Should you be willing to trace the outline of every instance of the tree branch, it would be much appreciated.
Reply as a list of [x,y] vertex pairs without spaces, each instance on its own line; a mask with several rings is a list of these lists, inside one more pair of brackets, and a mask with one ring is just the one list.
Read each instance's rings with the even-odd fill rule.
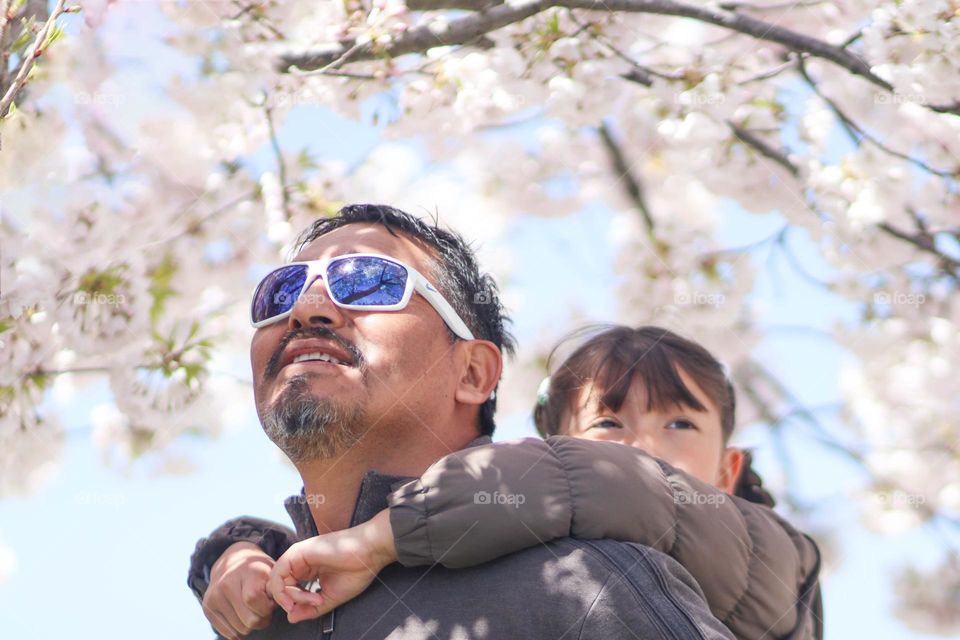
[[[383,55],[394,57],[426,50],[433,47],[465,44],[501,28],[518,22],[550,8],[562,7],[595,11],[654,14],[689,18],[781,45],[792,51],[827,60],[887,91],[893,91],[892,85],[872,72],[868,64],[849,50],[754,17],[739,11],[675,0],[533,0],[503,4],[466,0],[414,0],[411,7],[420,10],[452,8],[479,10],[452,21],[441,31],[435,31],[428,25],[416,27],[397,37],[392,43],[381,49],[371,43],[361,44],[350,60],[371,60]],[[357,46],[355,42],[341,42],[325,48],[282,54],[277,66],[282,73],[293,67],[308,71],[321,68],[336,60],[351,48]],[[960,114],[960,104],[946,105],[927,105],[932,111]]]
[[448,9],[463,10],[481,11],[495,6],[504,4],[504,0],[407,0],[407,7],[411,10],[418,11]]
[[[0,100],[0,118],[5,117],[16,95],[26,82],[30,71],[33,67],[37,58],[43,54],[47,39],[57,19],[65,10],[65,0],[59,0],[37,35],[34,41],[28,50],[13,81]],[[4,31],[7,18],[5,14]]]
[[908,162],[932,174],[945,178],[955,178],[960,176],[960,168],[951,171],[932,167],[921,160],[908,154],[894,150],[866,131],[843,111],[836,102],[824,95],[821,91],[819,86],[810,76],[806,69],[805,62],[801,58],[798,62],[798,69],[802,78],[811,88],[815,93],[830,109],[838,119],[855,144],[859,145],[862,140],[866,140],[885,153]]
[[[14,16],[11,11],[12,0],[3,0],[0,4],[0,47],[5,47],[5,41],[9,26],[13,20]],[[5,50],[3,54],[7,54]]]
[[9,28],[15,17],[15,13],[12,9],[12,4],[13,0],[2,0],[2,4],[0,4],[0,88],[6,86],[9,74],[8,65],[10,52],[7,47],[7,40],[9,33]]
[[[325,48],[305,52],[281,54],[277,67],[280,72],[288,72],[292,66],[304,72],[326,67],[352,50],[351,61],[376,59],[384,55],[395,57],[416,52],[422,52],[434,47],[464,44],[476,40],[490,32],[523,20],[540,12],[553,4],[547,0],[532,0],[523,4],[513,5],[498,5],[484,11],[471,14],[448,23],[445,29],[439,31],[431,25],[424,25],[408,30],[382,49],[371,43],[360,45],[350,41],[334,44]],[[423,1],[422,5],[431,4]]]
[[888,90],[892,89],[891,85],[874,74],[865,61],[853,54],[828,43],[736,11],[711,8],[704,4],[691,4],[674,0],[559,0],[558,4],[573,8],[658,14],[690,18],[764,40],[780,44],[791,50],[828,60],[871,82]]
[[271,147],[276,157],[278,172],[278,178],[280,182],[282,195],[282,206],[285,218],[288,222],[291,218],[291,213],[289,203],[289,196],[287,186],[287,175],[286,164],[281,151],[274,126],[272,110],[269,104],[269,96],[265,96],[263,107],[267,123]]
[[807,8],[826,4],[826,0],[810,0],[806,1],[800,0],[787,0],[776,4],[758,5],[746,2],[726,2],[719,5],[722,9],[731,11],[742,10],[747,10],[759,12],[772,11],[777,11],[787,9]]
[[740,126],[729,120],[725,121],[739,141],[753,148],[764,157],[777,163],[789,172],[793,177],[799,177],[799,169],[790,161],[785,152],[774,148],[754,133]]
[[892,236],[908,243],[919,249],[923,252],[928,253],[934,256],[941,262],[941,266],[951,275],[955,278],[960,278],[960,260],[945,254],[938,249],[932,237],[927,234],[922,233],[914,235],[898,229],[885,222],[877,225],[879,229]]
[[643,186],[639,179],[633,174],[622,150],[614,138],[607,124],[603,122],[598,130],[605,147],[611,159],[618,181],[622,181],[627,195],[640,212],[649,237],[653,237],[655,225],[652,215],[645,198]]
[[[796,418],[813,432],[806,435],[822,446],[842,456],[868,473],[875,487],[882,487],[890,491],[914,492],[908,485],[902,484],[899,478],[881,476],[872,468],[862,452],[836,438],[817,418],[815,414],[801,403],[774,374],[751,358],[743,362],[735,369],[734,376],[738,389],[753,402],[761,418],[765,422],[777,441],[781,435],[783,426]],[[781,413],[763,398],[757,387],[758,382],[764,383],[774,392],[777,400],[787,403],[790,408]],[[950,515],[920,502],[916,507],[926,519],[944,518],[948,522],[957,523]],[[787,449],[779,450],[788,480],[792,477],[793,469]],[[788,500],[793,504],[796,500],[788,488]],[[789,488],[795,483],[787,481]]]
[[589,37],[608,49],[617,57],[631,65],[634,69],[620,76],[627,80],[638,83],[647,87],[651,87],[653,83],[652,77],[658,77],[670,81],[681,81],[685,78],[682,73],[668,74],[639,63],[619,48],[610,40],[597,31],[588,30],[589,24],[581,22],[571,10],[568,15],[572,21],[580,27],[579,31],[586,31]]

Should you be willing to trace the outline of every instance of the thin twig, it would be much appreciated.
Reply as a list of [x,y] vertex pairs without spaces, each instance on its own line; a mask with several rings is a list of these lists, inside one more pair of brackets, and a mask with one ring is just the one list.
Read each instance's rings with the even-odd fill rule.
[[[165,244],[183,236],[193,230],[197,229],[210,220],[220,214],[231,209],[244,201],[251,200],[256,196],[255,192],[247,192],[217,207],[206,212],[202,217],[176,232],[166,237],[151,241],[140,246],[138,250],[142,250],[152,246]],[[188,206],[179,208],[189,210],[196,202],[196,200]]]
[[5,117],[17,94],[26,82],[29,74],[37,58],[42,55],[49,34],[59,16],[64,13],[65,0],[59,0],[29,48],[16,76],[0,101],[0,118]]
[[721,248],[707,252],[709,256],[735,255],[753,251],[760,247],[770,243],[775,243],[779,244],[782,238],[788,231],[790,227],[789,224],[784,224],[775,232],[758,240],[741,246]]
[[922,251],[933,255],[941,261],[944,268],[948,270],[952,269],[954,273],[949,273],[955,278],[960,278],[960,260],[945,254],[937,248],[933,239],[926,234],[913,235],[905,232],[894,227],[888,223],[884,222],[877,225],[879,229],[892,236],[908,243],[916,247]]
[[282,206],[285,218],[288,222],[292,218],[289,203],[289,196],[287,188],[287,172],[286,165],[277,137],[273,120],[271,107],[269,105],[269,97],[267,97],[264,102],[263,106],[268,127],[269,136],[272,148],[276,157],[278,172],[278,177],[280,182],[282,195]]
[[765,5],[756,5],[751,3],[741,2],[730,2],[722,3],[718,6],[728,11],[745,10],[758,12],[773,11],[777,11],[785,9],[807,8],[821,5],[826,3],[826,0],[811,0],[807,1],[787,0],[780,3]]
[[428,10],[449,9],[478,11],[488,9],[494,6],[504,4],[504,0],[407,0],[407,6],[411,11]]
[[[628,80],[633,81],[648,87],[652,85],[652,77],[657,77],[671,81],[680,81],[684,79],[682,74],[668,74],[641,64],[619,48],[608,38],[598,31],[588,31],[588,35],[594,40],[607,48],[617,57],[631,65],[633,69],[622,77]],[[580,26],[580,31],[586,30],[590,24],[581,22],[572,10],[567,13],[572,21]]]
[[839,120],[855,144],[859,146],[860,140],[866,140],[882,151],[890,155],[906,161],[932,174],[945,178],[956,178],[960,173],[960,169],[951,171],[932,167],[920,159],[898,151],[891,148],[869,133],[845,113],[836,102],[823,94],[817,82],[813,80],[807,71],[802,57],[798,62],[798,68],[801,76],[819,98],[821,98]]
[[757,74],[751,77],[737,81],[737,85],[743,86],[754,82],[768,80],[780,74],[784,71],[791,68],[793,64],[792,60],[788,58],[786,61],[781,64],[766,71]]
[[340,71],[332,69],[320,69],[312,71],[303,71],[291,66],[290,74],[300,77],[318,76],[339,77],[360,80],[378,80],[379,78],[374,75]]
[[[782,428],[785,423],[796,418],[813,432],[806,435],[825,448],[841,455],[868,473],[876,485],[891,491],[913,492],[906,485],[902,485],[896,478],[884,477],[871,468],[867,459],[863,453],[833,437],[811,410],[803,405],[772,372],[753,360],[748,360],[737,367],[736,376],[738,387],[754,404],[760,414],[761,419],[769,425],[788,478],[793,474],[791,460],[786,447],[782,447]],[[785,413],[780,414],[763,399],[756,386],[758,379],[770,387],[779,399],[792,407]],[[920,503],[917,507],[928,520],[943,518],[949,522],[955,522],[951,517],[934,508]]]
[[[11,13],[12,0],[2,0],[2,4],[0,4],[0,47],[4,47],[4,42],[10,25],[12,22],[14,17]],[[8,52],[4,50],[4,57],[8,56]]]
[[614,138],[606,123],[602,123],[598,131],[611,159],[617,179],[623,182],[627,195],[640,212],[646,228],[648,236],[653,237],[655,226],[653,217],[645,198],[644,189],[641,181],[633,172],[621,148]]
[[800,172],[798,168],[790,161],[785,152],[776,149],[767,143],[754,133],[740,126],[727,119],[727,124],[737,138],[737,139],[758,151],[762,156],[775,162],[785,169],[794,177],[798,177]]
[[11,13],[12,4],[13,0],[2,0],[2,4],[0,4],[0,87],[5,87],[8,75],[8,64],[10,52],[7,47],[6,40],[10,25],[16,16]]

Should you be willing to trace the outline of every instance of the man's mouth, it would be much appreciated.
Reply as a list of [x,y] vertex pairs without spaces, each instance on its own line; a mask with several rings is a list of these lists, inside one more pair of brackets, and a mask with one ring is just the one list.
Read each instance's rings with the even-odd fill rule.
[[335,341],[312,338],[291,340],[283,350],[279,364],[281,369],[289,365],[311,362],[323,363],[348,367],[355,367],[353,358],[348,350],[341,348]]
[[264,381],[269,381],[277,377],[283,368],[289,365],[307,363],[318,363],[313,366],[342,366],[361,370],[365,367],[363,357],[357,348],[331,331],[320,326],[293,331],[285,335],[264,369]]
[[292,360],[291,364],[295,364],[303,362],[309,362],[314,361],[327,362],[345,366],[349,366],[348,363],[342,361],[329,354],[316,352],[311,353],[306,353],[298,355]]

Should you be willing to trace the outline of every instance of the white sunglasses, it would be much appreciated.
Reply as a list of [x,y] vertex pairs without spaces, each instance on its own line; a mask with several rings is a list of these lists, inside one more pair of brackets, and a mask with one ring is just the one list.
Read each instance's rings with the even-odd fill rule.
[[473,340],[474,336],[455,310],[422,274],[399,260],[376,254],[352,253],[321,260],[297,262],[278,267],[266,275],[254,290],[251,307],[251,321],[254,328],[259,328],[281,320],[289,316],[298,300],[319,276],[322,280],[331,301],[339,307],[350,310],[373,311],[396,311],[406,307],[415,291],[421,294],[439,314],[450,329],[463,340]]

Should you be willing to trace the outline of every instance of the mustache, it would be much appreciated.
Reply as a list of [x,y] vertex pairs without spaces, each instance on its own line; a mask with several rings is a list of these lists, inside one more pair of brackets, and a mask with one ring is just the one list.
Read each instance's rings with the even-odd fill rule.
[[316,327],[303,327],[292,330],[285,334],[265,367],[263,378],[264,382],[270,381],[278,375],[282,366],[283,352],[290,342],[298,339],[313,338],[329,340],[350,354],[353,361],[353,365],[362,371],[366,364],[364,357],[358,348],[328,328],[318,326]]

